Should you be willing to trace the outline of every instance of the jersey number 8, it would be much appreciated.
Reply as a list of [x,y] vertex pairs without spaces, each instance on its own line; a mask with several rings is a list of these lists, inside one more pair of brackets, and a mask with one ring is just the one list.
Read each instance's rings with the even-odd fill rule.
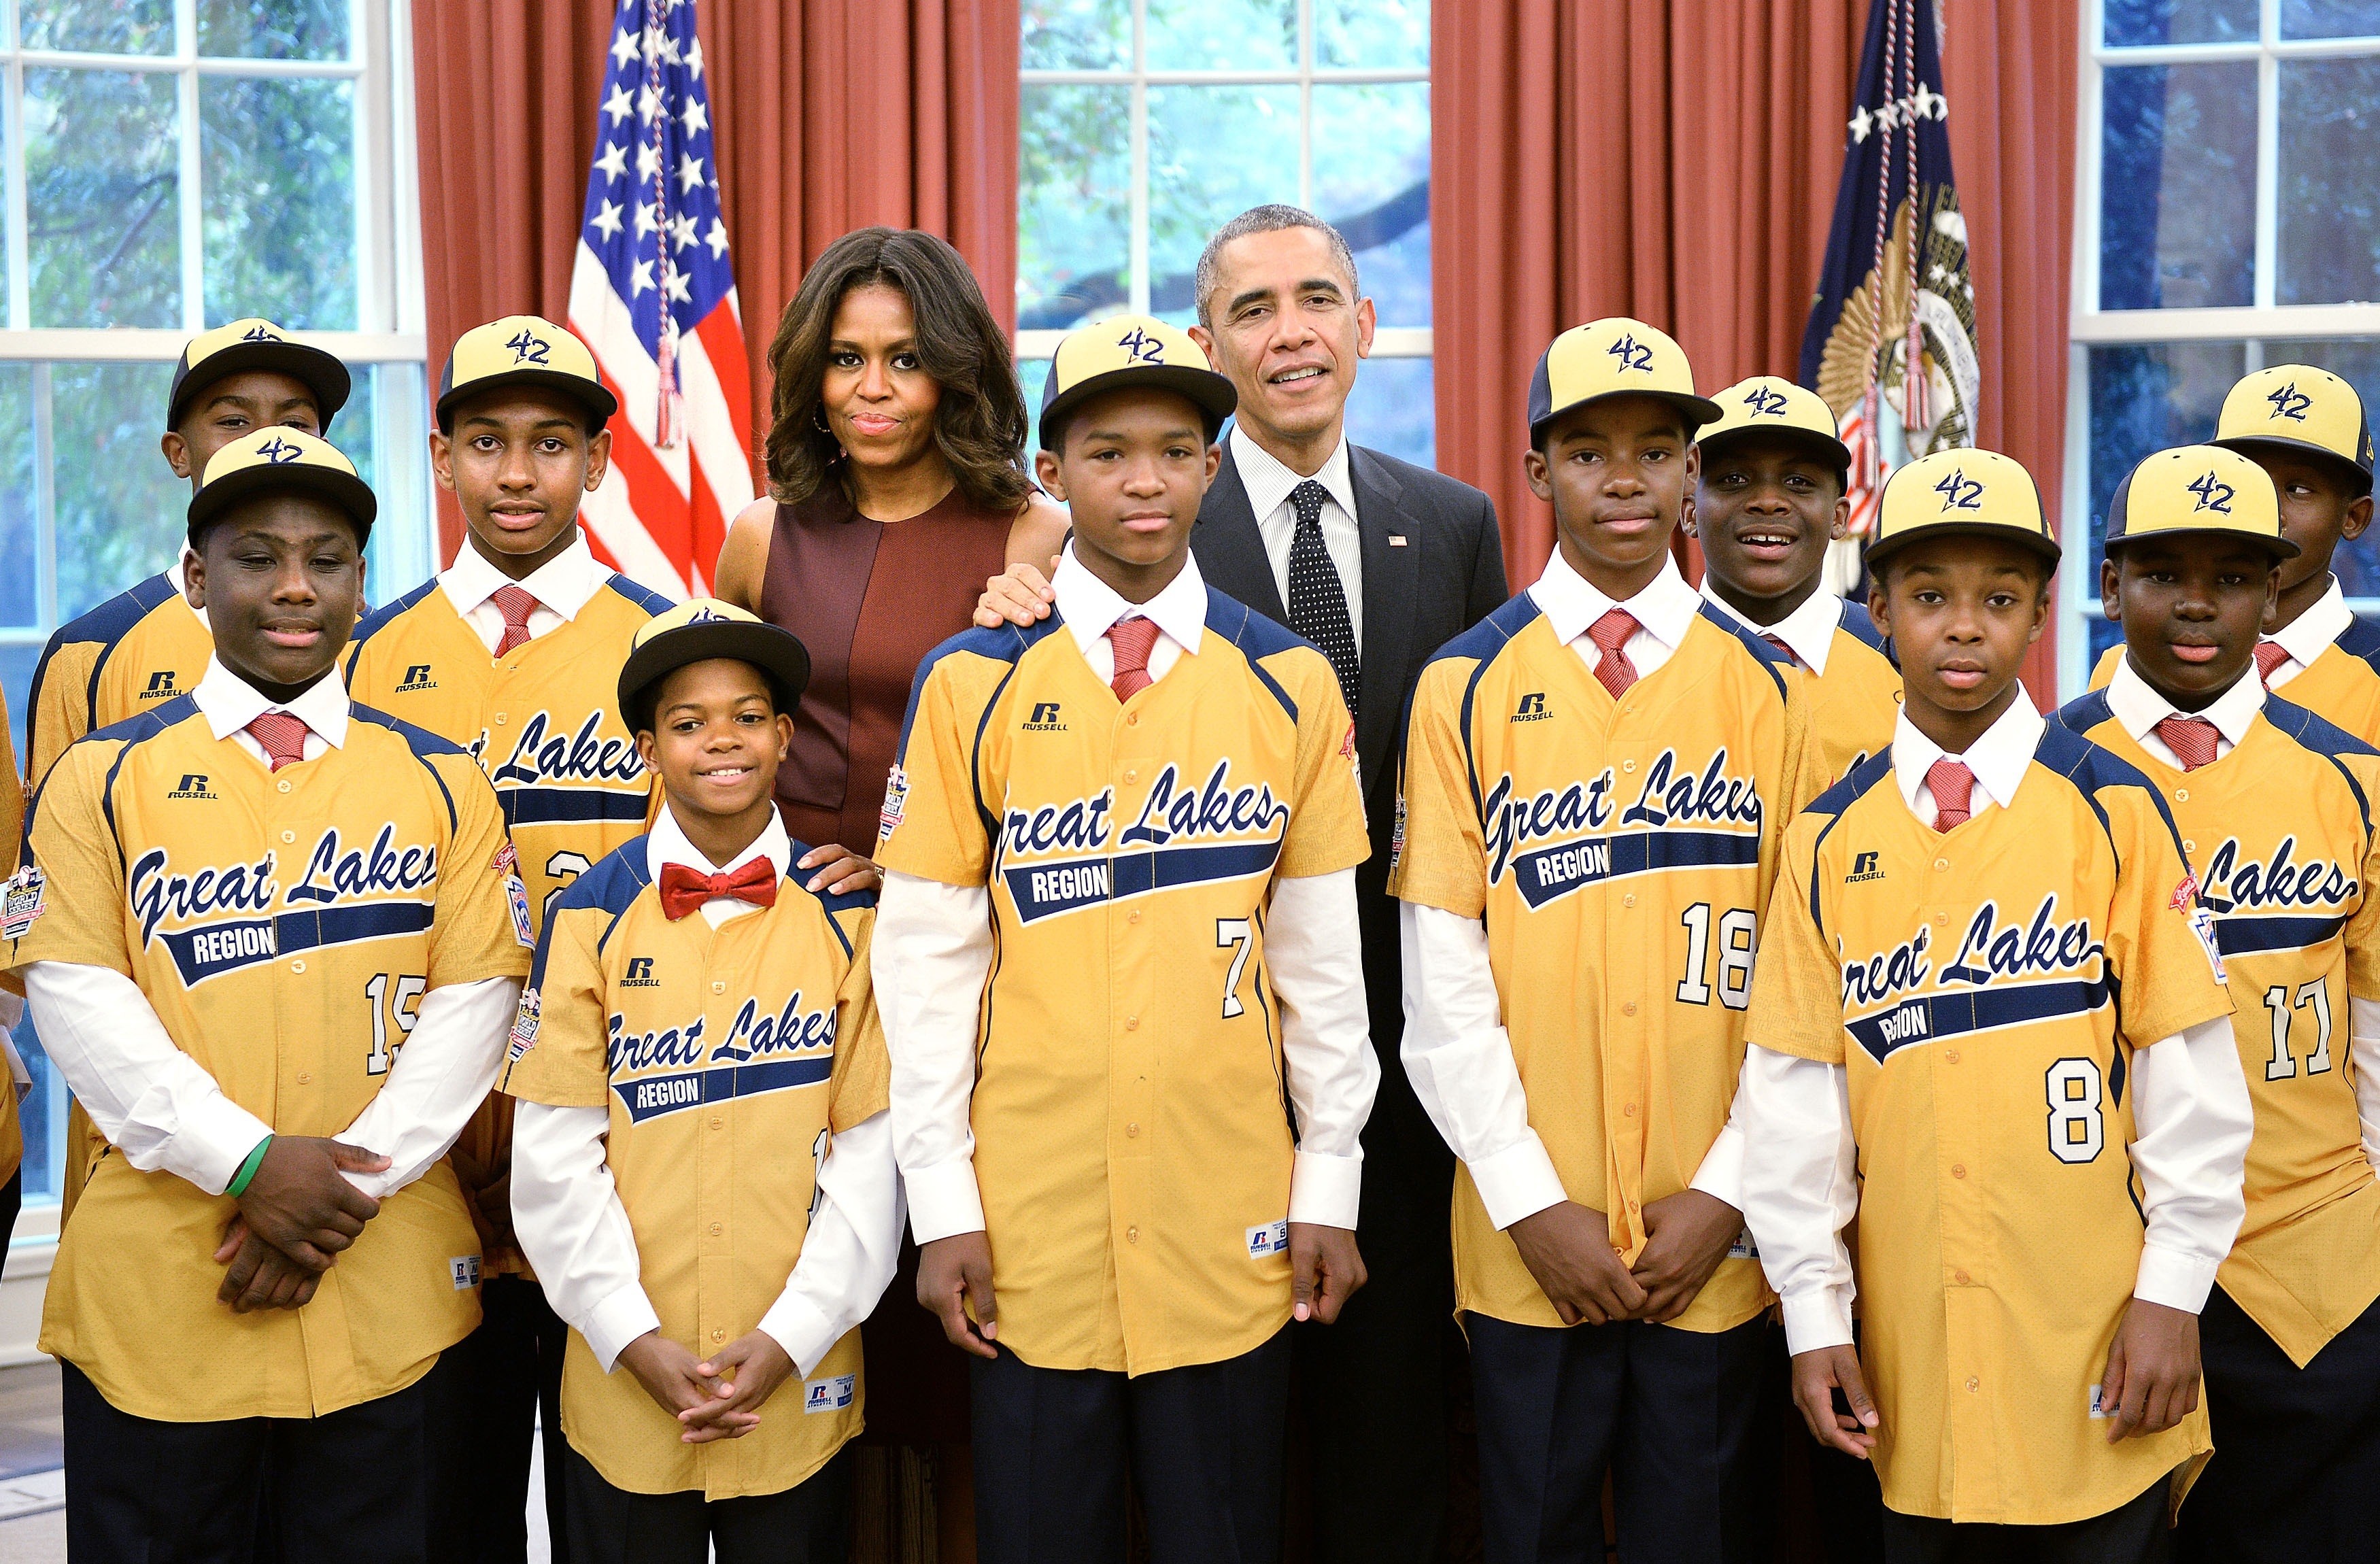
[[2050,1153],[2062,1162],[2078,1165],[2093,1162],[2104,1147],[2103,1076],[2096,1061],[2083,1058],[2065,1058],[2053,1062],[2046,1073],[2047,1135]]

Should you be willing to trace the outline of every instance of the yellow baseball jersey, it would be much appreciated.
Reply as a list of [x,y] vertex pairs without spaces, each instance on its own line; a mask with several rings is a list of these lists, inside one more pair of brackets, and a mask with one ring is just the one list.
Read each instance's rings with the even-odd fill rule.
[[2012,800],[1942,834],[1919,821],[1898,790],[1888,750],[1829,790],[1791,825],[1753,990],[1754,1043],[1846,1068],[1861,1185],[1857,1263],[1863,1362],[1883,1421],[1874,1456],[1888,1507],[1907,1514],[2008,1524],[2065,1523],[2111,1510],[2211,1449],[2204,1407],[2169,1431],[2109,1446],[2097,1396],[2107,1355],[2135,1284],[2144,1230],[2126,1148],[2134,1136],[2128,1077],[2132,1052],[2231,1010],[2178,837],[2151,782],[2116,757],[2052,724],[2045,732]]
[[[1410,709],[1390,894],[1487,923],[1491,967],[1531,1117],[1571,1200],[1608,1215],[1612,1245],[1633,1262],[1645,1243],[1643,1205],[1686,1189],[1726,1121],[1743,1055],[1742,1025],[1759,927],[1785,821],[1819,789],[1821,763],[1802,683],[1769,645],[1705,606],[1670,658],[1616,701],[1525,591],[1442,649],[1422,673]],[[1562,1323],[1508,1236],[1491,1222],[1467,1169],[1457,1164],[1452,1221],[1457,1309],[1547,1328]],[[1729,1256],[1675,1325],[1701,1332],[1730,1328],[1757,1315],[1772,1298],[1749,1245]]]
[[2137,767],[2167,798],[2215,923],[2235,1006],[2234,1030],[2254,1109],[2255,1133],[2246,1159],[2246,1217],[2219,1283],[2301,1368],[2380,1296],[2380,1182],[2362,1145],[2350,1039],[2350,997],[2380,998],[2380,844],[2374,842],[2373,801],[2380,798],[2380,751],[2301,708],[2272,696],[2237,748],[2186,774],[2151,757],[2113,716],[2103,693],[2070,702],[2057,721]]
[[[564,891],[547,921],[499,1087],[512,1096],[553,1106],[607,1108],[606,1160],[637,1240],[642,1286],[670,1337],[701,1355],[754,1329],[783,1291],[802,1248],[830,1136],[886,1109],[889,1065],[868,974],[874,894],[819,897],[786,877],[773,906],[711,926],[698,914],[669,920],[649,877],[646,839],[636,837]],[[680,1425],[622,1368],[606,1375],[582,1337],[573,1331],[565,1356],[562,1417],[570,1442],[613,1485],[641,1494],[699,1490],[710,1500],[781,1492],[809,1477],[863,1426],[860,1335],[856,1329],[839,1340],[806,1383],[789,1382],[770,1399],[758,1429],[742,1438],[686,1446]]]
[[[575,616],[498,660],[433,578],[359,622],[346,663],[353,697],[464,747],[479,761],[497,790],[538,928],[566,885],[624,843],[642,834],[658,790],[617,708],[616,684],[637,627],[670,606],[668,600],[614,574]],[[508,1166],[512,1108],[502,1095],[492,1095],[457,1139],[457,1150],[495,1176]],[[491,1272],[530,1275],[519,1252],[483,1230]]]
[[1308,644],[1211,588],[1200,646],[1153,685],[1121,704],[1053,614],[1031,630],[971,630],[940,646],[919,671],[883,813],[879,861],[887,868],[953,885],[990,887],[998,952],[982,1005],[972,1121],[1004,1346],[1034,1366],[1143,1373],[1226,1359],[1259,1347],[1289,1320],[1292,1299],[1286,1231],[1294,1137],[1264,932],[1272,881],[1351,868],[1368,855],[1351,721],[1328,661]]
[[1844,600],[1822,676],[1802,667],[1800,676],[1808,682],[1809,718],[1816,735],[1822,760],[1822,782],[1828,785],[1847,775],[1861,762],[1888,747],[1899,716],[1902,691],[1901,676],[1888,638],[1877,630],[1864,605]]
[[[2359,618],[2274,693],[2368,744],[2380,745],[2380,627]],[[2107,687],[2125,650],[2120,643],[2107,649],[2095,666],[2089,685],[2094,692]]]
[[[140,985],[171,1038],[210,1073],[228,1097],[285,1134],[336,1136],[377,1094],[428,989],[525,973],[529,961],[508,903],[506,842],[493,791],[462,750],[358,704],[342,746],[272,773],[228,738],[217,741],[195,702],[185,697],[73,745],[40,790],[26,841],[42,908],[5,954],[10,968],[50,960],[112,968]],[[443,1162],[389,1198],[303,1309],[236,1315],[214,1298],[224,1270],[212,1258],[236,1202],[110,1156],[100,1161],[63,1236],[47,1293],[41,1347],[85,1371],[115,1407],[141,1417],[177,1422],[317,1415],[402,1389],[478,1323],[479,1245],[455,1179]],[[12,925],[31,911],[11,901]]]

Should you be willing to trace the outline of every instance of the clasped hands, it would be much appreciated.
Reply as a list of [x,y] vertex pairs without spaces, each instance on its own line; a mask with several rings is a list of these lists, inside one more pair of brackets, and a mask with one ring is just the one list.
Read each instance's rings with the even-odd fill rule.
[[1733,1206],[1702,1192],[1691,1189],[1646,1204],[1642,1214],[1648,1239],[1633,1267],[1612,1248],[1607,1215],[1564,1199],[1506,1228],[1524,1264],[1565,1325],[1602,1325],[1621,1320],[1670,1321],[1682,1314],[1709,1279],[1742,1230],[1742,1216]]
[[227,1268],[217,1296],[239,1314],[268,1308],[299,1308],[313,1298],[321,1279],[380,1209],[380,1203],[356,1187],[344,1173],[378,1173],[391,1166],[386,1157],[325,1137],[275,1135],[238,1202],[213,1257]]

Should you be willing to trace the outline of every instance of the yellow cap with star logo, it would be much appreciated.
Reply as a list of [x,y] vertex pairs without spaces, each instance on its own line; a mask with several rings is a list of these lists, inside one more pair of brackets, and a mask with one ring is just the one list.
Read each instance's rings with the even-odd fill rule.
[[376,499],[349,459],[328,441],[283,426],[250,431],[215,453],[205,467],[200,486],[188,506],[188,537],[191,549],[200,549],[206,530],[244,500],[264,494],[300,493],[326,500],[353,521],[359,549],[366,541],[376,515]]
[[1714,399],[1721,413],[1717,422],[1703,428],[1696,443],[1710,449],[1740,435],[1775,431],[1804,442],[1823,454],[1840,474],[1847,473],[1851,461],[1850,452],[1840,437],[1839,424],[1830,406],[1814,392],[1777,376],[1753,376],[1721,392]]
[[2051,532],[2033,478],[2020,463],[2002,454],[1980,449],[1961,448],[1934,453],[1895,469],[1887,481],[1866,557],[1870,569],[1908,544],[1935,537],[1957,535],[1996,538],[2018,544],[2043,557],[2053,571],[2060,559],[2059,545]]
[[2214,443],[2253,454],[2256,446],[2289,448],[2333,458],[2350,468],[2357,496],[2372,491],[2374,480],[2374,444],[2362,399],[2352,385],[2334,373],[2311,366],[2293,364],[2270,367],[2243,376],[2228,394],[2220,412]]
[[262,370],[285,374],[306,387],[313,396],[320,429],[326,433],[334,416],[351,394],[351,375],[342,361],[327,351],[296,341],[271,321],[252,317],[235,321],[195,335],[185,346],[171,382],[166,430],[176,430],[203,393],[231,375]]
[[805,646],[793,634],[734,604],[713,599],[696,599],[677,605],[646,621],[636,632],[617,685],[617,705],[632,732],[650,731],[654,724],[654,702],[666,675],[693,663],[718,659],[739,661],[758,669],[770,685],[779,712],[792,714],[808,680],[810,664]]
[[1038,422],[1040,449],[1058,452],[1070,415],[1090,398],[1127,386],[1147,385],[1174,392],[1189,399],[1206,417],[1206,432],[1210,443],[1237,405],[1232,382],[1214,370],[1205,353],[1184,329],[1144,315],[1114,316],[1077,329],[1062,339],[1053,356]]
[[583,342],[566,329],[534,315],[514,315],[475,327],[459,336],[444,366],[435,406],[441,432],[452,435],[455,410],[461,402],[496,389],[514,386],[536,387],[554,392],[582,407],[588,415],[589,434],[600,430],[617,408],[616,397],[602,382],[594,358]]
[[1528,392],[1527,411],[1532,443],[1541,443],[1546,430],[1555,418],[1575,407],[1608,397],[1633,394],[1650,395],[1675,405],[1687,418],[1687,434],[1721,418],[1719,405],[1694,393],[1693,371],[1682,348],[1664,332],[1627,317],[1607,317],[1567,330],[1556,337],[1539,359]]
[[2302,551],[2281,534],[2277,490],[2270,477],[2246,455],[2210,443],[2155,452],[2136,466],[2117,488],[2108,511],[2105,546],[2112,552],[2125,544],[2155,536],[2205,533],[2234,535],[2260,543],[2279,558],[2295,557]]

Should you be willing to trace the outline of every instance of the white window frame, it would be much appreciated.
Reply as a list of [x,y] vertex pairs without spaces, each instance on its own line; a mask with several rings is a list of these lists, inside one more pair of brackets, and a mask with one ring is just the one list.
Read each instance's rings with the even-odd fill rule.
[[[1148,91],[1151,87],[1293,85],[1299,89],[1299,152],[1298,205],[1312,211],[1312,96],[1315,86],[1429,83],[1430,67],[1373,68],[1324,67],[1315,64],[1313,0],[1297,0],[1299,57],[1295,67],[1266,69],[1150,69],[1147,67],[1147,0],[1131,0],[1129,59],[1125,67],[1099,69],[1021,69],[1021,87],[1056,85],[1130,87],[1129,132],[1128,310],[1145,314],[1149,309]],[[1432,328],[1383,326],[1377,331],[1370,358],[1430,358],[1433,351]],[[1068,330],[1021,330],[1014,334],[1015,355],[1021,360],[1050,359]]]
[[[2058,577],[2058,683],[2063,698],[2082,693],[2090,680],[2089,627],[2102,613],[2097,580],[2088,568],[2087,542],[2091,489],[2089,350],[2095,346],[2196,341],[2244,344],[2246,370],[2285,360],[2289,340],[2380,336],[2380,303],[2280,306],[2276,301],[2279,196],[2279,67],[2287,61],[2380,55],[2380,33],[2347,39],[2285,40],[2279,31],[2280,0],[2260,0],[2259,37],[2235,42],[2113,47],[2104,44],[2104,0],[2086,0],[2081,10],[2079,117],[2070,321],[2069,395],[2063,504],[2070,554]],[[2258,64],[2253,303],[2240,308],[2099,309],[2103,70],[2107,67],[2241,62]],[[2359,612],[2380,613],[2380,600],[2350,600]]]

